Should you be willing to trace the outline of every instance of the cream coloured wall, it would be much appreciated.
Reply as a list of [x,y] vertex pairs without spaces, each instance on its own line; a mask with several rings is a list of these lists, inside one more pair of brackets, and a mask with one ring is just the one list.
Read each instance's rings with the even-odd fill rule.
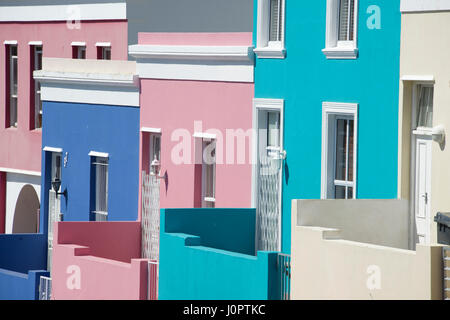
[[[433,126],[444,125],[446,134],[450,134],[450,61],[449,57],[450,47],[450,11],[443,11],[439,12],[425,12],[403,13],[402,19],[400,67],[400,73],[401,79],[407,77],[411,80],[400,80],[399,137],[399,197],[410,200],[410,152],[411,138],[410,134],[412,99],[412,88],[415,83],[413,75],[418,79],[424,76],[432,76],[434,80],[434,103]],[[449,137],[447,137],[447,144],[441,149],[437,142],[433,142],[432,151],[431,220],[440,211],[450,211],[450,154]],[[436,223],[431,221],[431,243],[436,242],[437,238]]]
[[[442,245],[417,245],[416,250],[406,250],[407,230],[407,200],[293,200],[292,205],[291,286],[291,299],[442,299]],[[396,229],[400,236],[394,235]]]

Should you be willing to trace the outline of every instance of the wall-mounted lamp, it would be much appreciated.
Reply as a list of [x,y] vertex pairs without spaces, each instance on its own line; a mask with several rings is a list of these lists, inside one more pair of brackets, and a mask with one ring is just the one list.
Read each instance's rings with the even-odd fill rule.
[[60,188],[61,184],[61,180],[59,178],[55,178],[55,179],[52,183],[53,190],[55,191],[56,195],[57,198],[59,194],[60,195],[64,195],[64,197],[67,197],[67,189],[66,189],[62,192],[58,192],[58,191]]
[[445,130],[443,125],[440,125],[433,127],[431,131],[433,141],[435,141],[441,146],[444,144],[445,140]]
[[150,175],[154,176],[161,179],[165,179],[165,176],[162,176],[159,174],[161,169],[161,165],[159,160],[155,156],[154,160],[151,162],[150,167]]

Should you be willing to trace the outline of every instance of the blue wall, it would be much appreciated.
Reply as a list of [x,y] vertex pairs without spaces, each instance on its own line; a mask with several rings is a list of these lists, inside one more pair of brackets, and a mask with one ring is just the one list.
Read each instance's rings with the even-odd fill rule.
[[[165,300],[178,299],[198,300],[223,299],[276,299],[280,296],[277,284],[277,252],[260,252],[256,255],[238,253],[244,251],[254,251],[255,209],[162,209],[161,215],[160,260],[159,283],[159,299]],[[234,251],[221,250],[225,247]]]
[[[321,159],[322,101],[338,102],[358,103],[358,137],[357,198],[374,199],[397,198],[398,111],[400,32],[401,18],[399,9],[400,1],[384,0],[359,0],[358,44],[359,54],[357,60],[327,60],[321,50],[325,47],[326,9],[326,1],[292,1],[286,0],[286,50],[287,54],[285,59],[256,59],[255,74],[255,98],[272,98],[285,100],[284,118],[284,144],[287,154],[284,169],[283,189],[282,252],[290,252],[291,232],[291,199],[319,199],[321,187]],[[369,30],[366,23],[370,15],[365,12],[370,5],[378,5],[381,10],[381,29]],[[254,42],[256,45],[256,30],[257,22],[255,17],[254,26]],[[257,17],[257,0],[254,1],[254,16]]]
[[201,243],[203,246],[251,255],[255,255],[255,209],[214,209],[201,208],[197,209],[165,209],[165,233],[184,233],[201,237]]
[[47,267],[47,237],[42,234],[1,234],[0,239],[0,300],[8,299],[9,300],[33,300],[38,298],[39,282],[40,276],[48,276]]
[[[63,157],[68,151],[68,161],[66,167],[62,166],[62,190],[67,189],[67,198],[62,197],[61,208],[65,221],[90,221],[90,207],[91,181],[90,175],[91,165],[90,151],[104,152],[109,154],[108,179],[108,221],[125,221],[136,220],[138,215],[139,167],[139,108],[103,105],[51,102],[44,101],[43,106],[43,126],[42,145],[52,147],[63,148]],[[42,205],[41,224],[47,232],[47,225],[46,221],[48,210],[48,191],[50,187],[50,169],[51,157],[50,152],[42,152],[42,190],[41,197]]]
[[5,269],[21,273],[26,273],[30,270],[47,270],[47,237],[42,234],[0,234],[0,269]]

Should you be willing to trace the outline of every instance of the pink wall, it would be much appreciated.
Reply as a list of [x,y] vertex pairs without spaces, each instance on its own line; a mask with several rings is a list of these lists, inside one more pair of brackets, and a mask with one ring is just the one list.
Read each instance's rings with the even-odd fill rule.
[[[30,130],[30,86],[31,82],[30,65],[30,50],[29,41],[43,41],[43,57],[59,57],[72,58],[72,52],[71,41],[86,41],[87,59],[97,59],[96,42],[111,42],[112,52],[112,59],[127,60],[127,21],[97,21],[95,22],[81,22],[81,29],[69,29],[65,22],[23,23],[0,23],[0,107],[0,151],[0,167],[19,169],[23,170],[40,171],[41,155],[41,130]],[[4,40],[18,40],[18,82],[19,86],[18,99],[18,128],[5,128],[5,103],[6,99],[5,78],[5,47]]]
[[[182,128],[188,130],[191,136],[191,159],[194,159],[195,148],[194,129],[194,121],[202,121],[202,132],[212,129],[219,130],[223,136],[224,164],[216,164],[216,207],[251,207],[251,193],[252,167],[250,163],[251,152],[250,139],[246,140],[246,147],[245,164],[236,164],[236,156],[233,164],[226,164],[225,142],[226,138],[226,129],[242,129],[246,131],[252,128],[252,106],[254,94],[254,83],[173,80],[141,79],[141,127],[161,128],[161,174],[167,173],[168,180],[161,180],[160,203],[161,208],[196,207],[200,205],[201,180],[199,174],[200,166],[193,164],[174,164],[171,156],[172,150],[180,141],[173,141],[171,136],[174,130]],[[138,33],[139,44],[168,45],[203,45],[252,46],[252,33]],[[144,134],[141,134],[141,167],[148,171],[148,147]]]
[[[53,299],[61,300],[74,299],[106,299],[110,300],[123,299],[147,299],[147,260],[141,259],[131,259],[140,256],[140,224],[136,222],[60,222],[55,224],[55,233],[52,266],[52,293]],[[76,284],[75,277],[79,278],[79,286],[68,287],[67,283]]]
[[56,237],[55,237],[57,244],[75,244],[81,246],[89,247],[89,254],[95,256],[129,263],[131,259],[140,258],[141,235],[140,222],[60,222],[56,224],[58,232]]
[[5,233],[5,229],[6,209],[6,173],[2,172],[0,172],[0,234]]
[[245,32],[239,33],[240,32],[232,33],[179,33],[138,33],[138,44],[157,45],[191,45],[214,46],[252,46],[252,33]]

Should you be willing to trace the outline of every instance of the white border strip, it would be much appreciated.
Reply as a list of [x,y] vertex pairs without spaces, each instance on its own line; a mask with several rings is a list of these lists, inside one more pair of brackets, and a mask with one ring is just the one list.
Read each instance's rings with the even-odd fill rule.
[[0,6],[0,22],[38,21],[75,21],[98,20],[123,20],[127,19],[126,1],[121,2],[123,3],[94,3],[70,5],[65,4],[61,5],[35,5],[13,6]]
[[19,174],[29,175],[36,176],[41,176],[41,172],[37,171],[33,171],[16,169],[0,167],[0,172],[12,173]]
[[129,48],[129,55],[137,59],[137,69],[140,78],[159,79],[184,80],[214,81],[237,82],[254,82],[254,58],[253,47],[249,46],[178,46],[174,45],[170,46],[154,45],[131,45]]
[[62,153],[63,149],[61,148],[59,148],[46,146],[43,149],[43,151],[53,152],[58,153]]
[[97,47],[111,47],[111,42],[98,42],[94,45]]
[[105,158],[109,158],[109,153],[100,152],[94,151],[90,151],[88,155],[90,156],[101,157]]
[[41,41],[30,41],[29,40],[28,45],[33,46],[40,46],[44,43]]
[[216,136],[218,135],[204,132],[195,132],[193,135],[194,138],[211,139],[215,139],[218,137]]
[[142,127],[141,130],[141,132],[156,133],[160,134],[162,131],[162,129],[160,128],[143,127]]
[[18,43],[18,41],[16,40],[6,40],[2,43],[5,45],[17,45]]
[[430,81],[434,82],[435,80],[434,76],[432,75],[405,75],[401,77],[402,82],[403,81]]
[[71,41],[71,46],[86,46],[86,42],[76,41],[72,42]]
[[416,12],[437,11],[446,11],[450,10],[450,0],[401,0],[401,4],[400,9],[401,12]]

